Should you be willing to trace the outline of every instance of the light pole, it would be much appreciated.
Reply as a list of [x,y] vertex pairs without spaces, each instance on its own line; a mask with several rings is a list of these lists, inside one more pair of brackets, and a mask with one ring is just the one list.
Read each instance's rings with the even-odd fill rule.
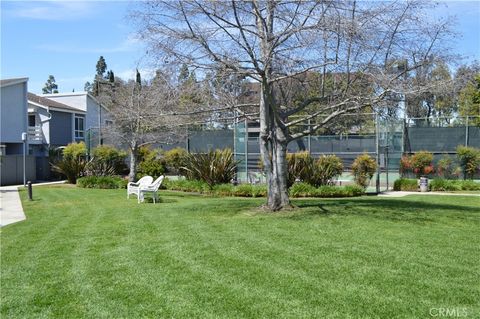
[[22,132],[22,135],[21,135],[23,143],[23,185],[26,186],[26,150],[27,138],[27,134],[26,132]]

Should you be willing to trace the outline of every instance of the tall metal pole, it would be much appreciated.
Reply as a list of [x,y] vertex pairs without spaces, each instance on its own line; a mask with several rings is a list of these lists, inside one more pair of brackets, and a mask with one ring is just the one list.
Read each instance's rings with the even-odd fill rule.
[[248,181],[248,125],[247,118],[245,118],[245,169],[246,177],[245,175],[246,181],[247,183]]
[[[311,153],[311,132],[308,136],[308,151],[310,155]],[[312,120],[308,119],[308,128],[310,131],[311,127],[311,121]]]
[[380,165],[380,155],[379,136],[379,121],[378,114],[376,111],[375,116],[375,125],[376,135],[375,139],[376,145],[376,161],[377,165],[376,184],[376,193],[380,193],[380,174],[381,170]]
[[23,185],[26,186],[26,151],[27,137],[27,133],[25,132],[22,133],[23,149]]

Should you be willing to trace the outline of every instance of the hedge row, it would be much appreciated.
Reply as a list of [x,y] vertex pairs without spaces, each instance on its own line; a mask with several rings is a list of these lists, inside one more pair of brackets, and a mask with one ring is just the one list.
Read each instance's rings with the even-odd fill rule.
[[[457,180],[437,179],[433,179],[429,181],[429,189],[432,191],[476,191],[480,190],[480,183],[475,182],[471,180]],[[418,184],[417,179],[410,179],[402,178],[394,181],[394,191],[418,191]]]
[[82,177],[77,179],[76,183],[78,187],[85,188],[110,189],[126,189],[128,182],[126,179],[116,176],[88,176]]
[[357,185],[339,186],[323,186],[315,187],[309,184],[305,183],[295,183],[290,189],[290,196],[295,198],[302,197],[319,197],[323,198],[336,197],[351,197],[360,196],[365,193],[364,188]]
[[[166,180],[164,185],[166,189],[189,192],[193,192],[212,195],[223,196],[254,197],[265,197],[267,193],[267,189],[265,185],[261,185],[241,184],[237,186],[230,184],[219,184],[210,189],[205,182],[194,180]],[[364,189],[356,185],[348,186],[321,186],[317,188],[307,183],[295,183],[290,189],[290,196],[295,198],[300,197],[347,197],[360,196],[364,194]]]

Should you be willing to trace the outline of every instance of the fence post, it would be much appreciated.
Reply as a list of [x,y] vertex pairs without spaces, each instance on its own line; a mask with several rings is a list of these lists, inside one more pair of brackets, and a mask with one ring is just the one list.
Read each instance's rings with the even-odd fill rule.
[[245,164],[246,182],[248,182],[248,122],[246,117],[245,119]]
[[[311,134],[312,133],[308,134],[308,151],[310,155],[311,153]],[[312,129],[311,128],[311,121],[312,120],[308,119],[308,130]]]
[[466,122],[465,127],[466,125],[465,140],[465,146],[468,146],[469,136],[469,117],[467,114],[466,118]]
[[376,135],[375,133],[376,153],[377,172],[376,181],[376,194],[380,193],[380,174],[381,170],[380,165],[379,138],[379,120],[378,113],[375,113],[375,129]]
[[189,136],[188,125],[186,125],[186,141],[185,139],[187,153],[190,153],[190,149]]

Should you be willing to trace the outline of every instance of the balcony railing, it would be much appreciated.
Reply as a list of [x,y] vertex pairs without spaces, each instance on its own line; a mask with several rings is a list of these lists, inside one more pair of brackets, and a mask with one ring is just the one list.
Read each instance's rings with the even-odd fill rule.
[[39,125],[35,125],[37,126],[28,126],[28,141],[31,142],[43,142],[43,136],[42,127]]

